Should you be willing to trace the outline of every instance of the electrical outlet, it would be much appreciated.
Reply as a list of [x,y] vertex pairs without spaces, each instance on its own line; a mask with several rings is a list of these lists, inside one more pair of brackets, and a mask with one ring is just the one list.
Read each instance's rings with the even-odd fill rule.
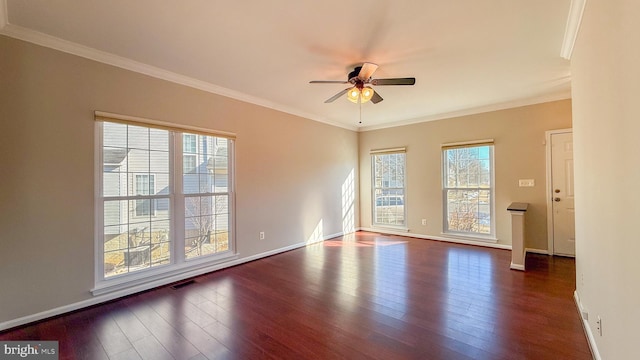
[[588,321],[589,317],[589,314],[587,310],[585,309],[583,309],[581,313],[583,320]]
[[602,336],[602,320],[599,315],[598,317],[597,315],[596,328],[596,329],[599,335]]
[[421,222],[423,226],[426,226],[427,224],[427,220],[426,219],[422,219]]
[[260,240],[264,240],[265,238],[265,232],[260,232],[259,234],[259,238]]

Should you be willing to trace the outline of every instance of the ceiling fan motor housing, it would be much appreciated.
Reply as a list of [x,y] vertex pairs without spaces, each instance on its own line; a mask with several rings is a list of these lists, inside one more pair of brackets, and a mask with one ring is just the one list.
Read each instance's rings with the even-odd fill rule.
[[355,78],[357,81],[357,78],[361,70],[362,66],[356,66],[353,71],[349,73],[348,77],[348,81],[352,83]]

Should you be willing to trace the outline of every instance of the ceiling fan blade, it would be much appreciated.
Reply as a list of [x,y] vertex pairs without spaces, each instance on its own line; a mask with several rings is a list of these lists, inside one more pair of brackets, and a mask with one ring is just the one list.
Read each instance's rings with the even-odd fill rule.
[[330,98],[323,102],[326,103],[330,103],[334,101],[347,93],[351,88],[352,87],[348,88],[347,88],[339,92]]
[[320,83],[331,84],[335,83],[342,84],[346,84],[349,82],[347,81],[341,81],[335,80],[337,81],[327,80],[316,80],[308,82],[311,83]]
[[371,78],[371,77],[376,70],[377,70],[378,66],[377,64],[369,63],[363,63],[359,73],[358,74],[358,78],[363,81],[366,81]]
[[376,104],[382,101],[383,99],[374,89],[374,93],[370,101],[374,104]]
[[374,85],[380,86],[385,85],[414,85],[416,80],[414,79],[416,78],[388,78],[386,79],[375,79],[371,80],[371,84]]

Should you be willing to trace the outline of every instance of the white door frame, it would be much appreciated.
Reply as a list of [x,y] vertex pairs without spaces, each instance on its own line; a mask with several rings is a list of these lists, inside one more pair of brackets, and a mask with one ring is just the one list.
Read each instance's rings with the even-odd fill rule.
[[569,133],[573,133],[573,129],[571,128],[564,129],[550,130],[545,132],[546,158],[546,193],[547,215],[547,227],[548,247],[547,251],[548,255],[554,255],[554,239],[553,216],[552,176],[551,159],[552,154],[551,145],[551,136],[556,134]]

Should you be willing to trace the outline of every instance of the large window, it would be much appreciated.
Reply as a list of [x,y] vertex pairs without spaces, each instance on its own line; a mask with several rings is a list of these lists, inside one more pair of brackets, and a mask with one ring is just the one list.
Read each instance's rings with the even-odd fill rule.
[[97,283],[126,278],[131,274],[148,274],[152,276],[194,266],[191,262],[200,259],[199,263],[216,261],[232,254],[231,228],[232,216],[232,173],[230,157],[233,143],[233,139],[200,133],[182,132],[182,130],[130,122],[113,122],[101,120],[97,124],[99,135],[98,157],[102,173],[99,180],[98,224],[102,230],[98,232],[98,268]]
[[490,236],[494,235],[493,198],[493,144],[486,142],[480,144],[448,146],[443,146],[443,185],[445,232],[481,236]]
[[405,153],[404,149],[392,149],[394,150],[378,151],[372,152],[372,170],[373,192],[372,197],[373,221],[373,225],[394,226],[404,227],[406,215],[405,210]]

